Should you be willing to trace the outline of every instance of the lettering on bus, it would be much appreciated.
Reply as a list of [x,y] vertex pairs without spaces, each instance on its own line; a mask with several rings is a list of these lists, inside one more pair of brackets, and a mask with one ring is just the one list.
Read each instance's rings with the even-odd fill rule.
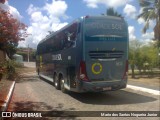
[[61,54],[56,54],[58,55],[52,55],[52,60],[62,60]]
[[107,29],[118,30],[122,30],[123,26],[123,24],[117,24],[103,23],[89,23],[91,24],[86,24],[87,27],[93,29]]
[[122,25],[120,24],[112,24],[112,29],[121,30],[122,30]]
[[114,37],[100,37],[99,40],[106,41],[115,41],[117,39]]

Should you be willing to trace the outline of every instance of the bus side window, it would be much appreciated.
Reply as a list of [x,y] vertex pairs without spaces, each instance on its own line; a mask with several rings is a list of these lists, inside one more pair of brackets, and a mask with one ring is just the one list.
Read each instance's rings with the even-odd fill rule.
[[69,28],[64,31],[65,35],[65,40],[64,45],[65,43],[64,48],[64,49],[71,48],[71,47],[75,47],[76,46],[77,32],[77,27],[78,27],[77,23],[73,23],[75,24],[72,24]]

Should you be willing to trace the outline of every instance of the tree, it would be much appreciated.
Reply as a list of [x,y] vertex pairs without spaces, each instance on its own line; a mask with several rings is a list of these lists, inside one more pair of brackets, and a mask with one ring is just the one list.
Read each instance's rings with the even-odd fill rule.
[[141,49],[142,52],[143,50],[143,54],[145,57],[146,58],[142,60],[145,62],[148,62],[150,67],[150,69],[154,68],[158,66],[159,66],[158,59],[158,51],[157,47],[154,47],[154,44],[150,44],[150,45],[143,46]]
[[135,78],[135,71],[134,73],[135,65],[135,58],[134,51],[133,50],[129,50],[129,63],[131,68],[132,74],[132,78]]
[[145,21],[146,22],[144,27],[143,29],[143,33],[146,33],[147,29],[149,29],[149,21],[152,20],[156,20],[156,24],[154,28],[154,34],[155,40],[156,40],[160,41],[160,33],[159,35],[160,31],[160,0],[139,0],[139,3],[142,8],[142,14],[141,12],[138,16],[138,20],[139,18],[143,18]]
[[158,60],[158,51],[157,47],[155,47],[153,43],[148,44],[150,45],[145,45],[140,42],[141,41],[136,40],[132,40],[131,42],[130,40],[129,58],[129,62],[132,72],[132,78],[136,77],[135,76],[135,75],[134,71],[136,67],[138,69],[140,74],[142,69],[145,73],[147,69],[148,70],[152,71],[152,68],[156,68],[159,65]]
[[135,63],[136,66],[139,71],[140,75],[142,70],[143,69],[144,59],[145,55],[144,57],[142,50],[141,52],[141,48],[139,48],[135,53],[136,58]]
[[8,42],[13,43],[11,42],[16,43],[18,43],[18,41],[23,40],[25,40],[23,39],[27,36],[26,29],[27,31],[26,27],[27,29],[26,25],[18,21],[17,19],[13,18],[13,16],[7,11],[5,11],[0,8],[0,17],[1,15],[0,20],[0,43]]
[[110,7],[112,8],[108,8],[106,12],[106,15],[113,16],[122,17],[122,15],[115,11],[114,8]]
[[8,11],[4,11],[4,10],[0,8],[0,49],[4,51],[8,54],[9,57],[11,57],[13,53],[14,52],[16,47],[18,46],[18,42],[25,39],[26,36],[27,38],[27,34],[26,32],[27,28],[25,24],[21,23],[21,22],[14,18],[13,17]]
[[4,4],[7,0],[0,0],[0,3]]
[[142,56],[143,58],[143,56],[140,51],[141,47],[142,47],[142,43],[137,40],[133,40],[128,44],[130,44],[129,55],[129,62],[132,72],[132,78],[136,77],[135,76],[135,71],[134,73],[135,67],[137,67],[140,73],[143,65]]

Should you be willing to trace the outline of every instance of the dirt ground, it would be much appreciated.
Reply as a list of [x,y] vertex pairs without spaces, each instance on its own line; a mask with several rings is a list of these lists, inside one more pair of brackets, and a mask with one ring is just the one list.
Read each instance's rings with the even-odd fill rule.
[[16,68],[17,73],[19,74],[29,72],[35,72],[37,70],[34,68],[28,67],[24,67],[22,68]]
[[160,88],[160,77],[156,76],[157,77],[152,77],[142,76],[134,78],[131,78],[130,74],[128,77],[128,81],[132,81],[138,83],[142,83],[149,86],[152,86],[155,87],[153,86],[158,87]]

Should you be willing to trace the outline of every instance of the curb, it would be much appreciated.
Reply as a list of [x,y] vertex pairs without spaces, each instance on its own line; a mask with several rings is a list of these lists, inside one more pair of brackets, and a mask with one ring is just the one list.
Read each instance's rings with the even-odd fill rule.
[[14,80],[11,86],[8,94],[3,104],[2,105],[1,111],[3,112],[7,110],[9,102],[10,102],[14,89],[15,85],[15,81]]
[[142,87],[131,85],[128,84],[127,87],[128,88],[135,90],[144,92],[149,93],[155,95],[160,95],[160,91],[152,89]]

